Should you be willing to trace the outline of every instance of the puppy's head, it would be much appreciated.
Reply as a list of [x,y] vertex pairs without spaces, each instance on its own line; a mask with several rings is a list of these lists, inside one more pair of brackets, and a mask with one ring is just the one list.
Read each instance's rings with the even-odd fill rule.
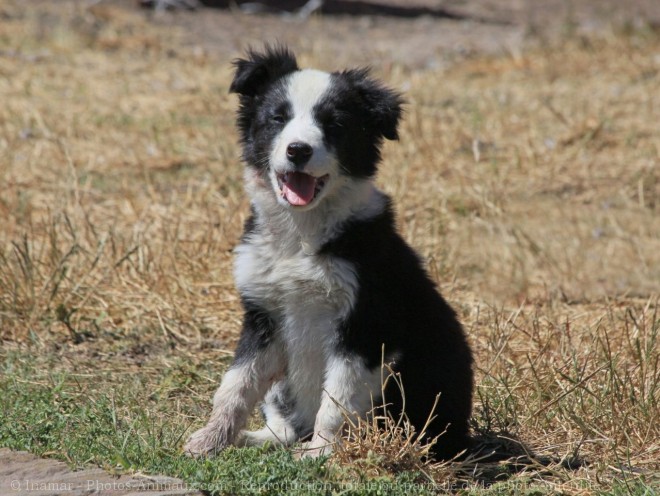
[[238,125],[243,147],[244,160],[258,178],[263,188],[268,188],[282,207],[299,210],[311,210],[353,179],[364,179],[374,176],[380,156],[380,147],[383,139],[398,139],[397,127],[401,111],[401,97],[369,77],[367,69],[329,73],[308,69],[299,69],[294,55],[284,47],[266,47],[264,52],[249,51],[248,58],[235,60],[235,76],[229,91],[240,94]]

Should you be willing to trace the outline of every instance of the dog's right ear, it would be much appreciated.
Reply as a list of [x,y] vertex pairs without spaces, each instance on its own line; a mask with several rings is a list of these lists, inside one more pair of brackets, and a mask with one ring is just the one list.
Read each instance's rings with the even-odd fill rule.
[[230,92],[249,97],[253,97],[262,92],[274,81],[298,69],[296,58],[290,50],[283,46],[273,46],[267,45],[262,53],[249,49],[247,59],[237,59],[232,63],[236,67],[234,78],[229,90]]

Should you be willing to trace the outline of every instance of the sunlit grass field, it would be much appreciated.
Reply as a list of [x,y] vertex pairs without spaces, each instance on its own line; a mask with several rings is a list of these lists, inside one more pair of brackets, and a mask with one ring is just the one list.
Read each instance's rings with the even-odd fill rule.
[[[212,461],[193,461],[181,456],[182,441],[207,417],[212,393],[231,358],[240,327],[241,311],[232,280],[232,253],[248,211],[234,123],[235,97],[228,94],[231,61],[181,42],[185,33],[147,22],[141,14],[112,7],[70,3],[36,9],[21,1],[0,4],[0,445],[65,460],[75,468],[91,464],[113,471],[163,472],[220,494],[263,494],[285,480],[291,493],[412,494],[454,489],[476,494],[631,494],[651,494],[660,487],[660,350],[660,36],[646,27],[589,38],[573,36],[533,50],[494,56],[476,56],[445,69],[416,69],[374,63],[373,74],[405,93],[407,104],[399,142],[386,143],[378,184],[395,198],[400,232],[419,252],[444,295],[458,311],[468,333],[477,363],[473,431],[484,444],[518,459],[487,463],[458,463],[426,470],[397,470],[392,453],[358,449],[329,459],[297,461],[291,452],[231,449]],[[300,64],[334,71],[333,56],[319,47],[299,54]]]

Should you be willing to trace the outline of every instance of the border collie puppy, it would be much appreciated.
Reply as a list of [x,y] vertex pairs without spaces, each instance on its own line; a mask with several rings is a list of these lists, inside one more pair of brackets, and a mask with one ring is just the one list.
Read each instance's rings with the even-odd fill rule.
[[[400,95],[370,78],[366,69],[330,73],[298,68],[295,56],[284,47],[266,47],[263,53],[250,51],[247,58],[234,61],[235,75],[229,91],[239,94],[238,123],[246,165],[245,186],[253,209],[235,253],[235,278],[245,312],[242,331],[233,362],[215,395],[209,423],[192,435],[183,449],[192,456],[214,454],[230,445],[290,445],[303,439],[308,457],[328,453],[340,432],[347,415],[364,417],[374,406],[386,404],[387,412],[396,419],[404,412],[418,433],[432,415],[426,434],[429,440],[439,435],[434,454],[438,458],[449,458],[467,447],[472,388],[471,353],[455,313],[436,290],[415,253],[397,233],[390,199],[373,185],[383,139],[396,140],[402,102]],[[251,432],[242,430],[256,403],[261,402],[267,427]],[[404,391],[390,379],[382,395],[382,358],[400,377]]]

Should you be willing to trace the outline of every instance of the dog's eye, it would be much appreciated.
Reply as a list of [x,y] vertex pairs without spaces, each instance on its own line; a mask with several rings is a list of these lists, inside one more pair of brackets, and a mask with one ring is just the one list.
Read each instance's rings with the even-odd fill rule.
[[334,119],[329,119],[331,120],[328,120],[323,124],[327,134],[333,135],[337,134],[342,126],[341,123]]
[[337,113],[327,114],[323,119],[323,123],[324,127],[328,133],[337,133],[344,125],[344,120],[345,114],[341,112],[335,112]]
[[283,114],[275,114],[271,116],[271,120],[275,123],[280,124],[284,124],[286,120]]

